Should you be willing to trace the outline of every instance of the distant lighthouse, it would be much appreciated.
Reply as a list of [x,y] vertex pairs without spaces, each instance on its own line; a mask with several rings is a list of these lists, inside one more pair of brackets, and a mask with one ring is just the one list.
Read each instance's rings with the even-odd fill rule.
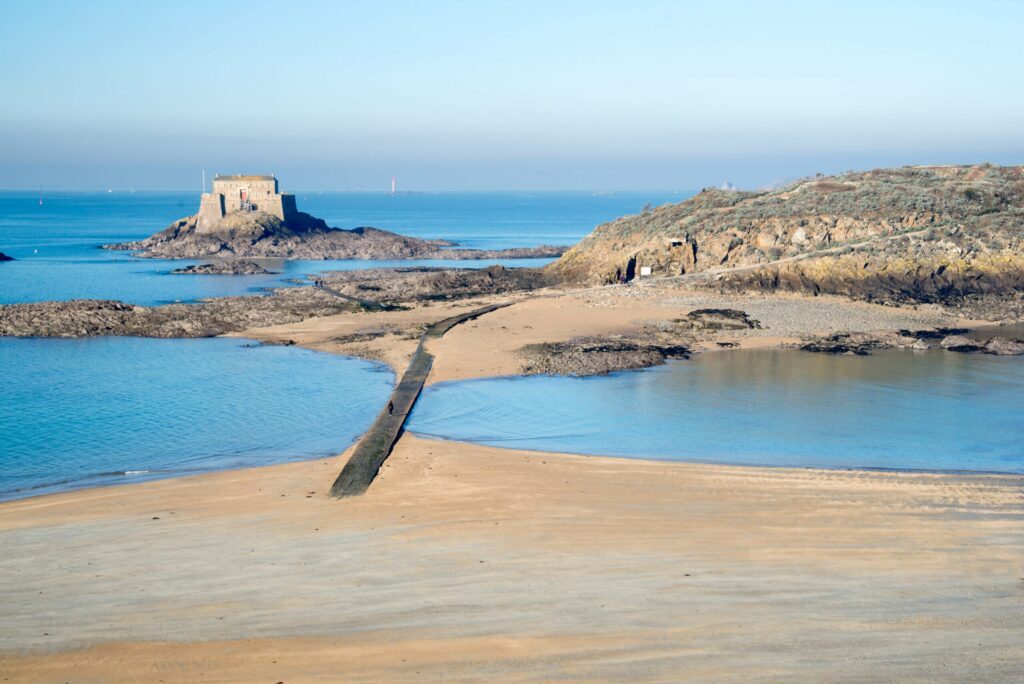
[[392,195],[396,194],[396,177],[393,176],[391,180],[391,193]]

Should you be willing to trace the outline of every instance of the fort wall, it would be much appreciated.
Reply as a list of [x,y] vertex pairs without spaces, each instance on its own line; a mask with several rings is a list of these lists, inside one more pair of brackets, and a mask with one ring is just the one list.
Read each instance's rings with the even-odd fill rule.
[[221,219],[228,214],[242,210],[265,212],[276,216],[286,223],[297,218],[298,212],[294,195],[278,193],[278,180],[273,176],[238,175],[238,176],[218,176],[214,178],[212,192],[202,194],[197,221],[197,232],[215,232]]

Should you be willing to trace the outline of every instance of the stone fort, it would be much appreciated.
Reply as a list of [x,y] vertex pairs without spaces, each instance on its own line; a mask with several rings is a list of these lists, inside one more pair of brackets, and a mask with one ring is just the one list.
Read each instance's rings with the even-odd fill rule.
[[274,215],[286,223],[296,218],[298,213],[294,195],[280,193],[278,189],[278,180],[272,175],[244,175],[224,176],[218,175],[213,178],[211,192],[202,194],[196,229],[197,232],[214,232],[222,218],[233,212],[263,212]]

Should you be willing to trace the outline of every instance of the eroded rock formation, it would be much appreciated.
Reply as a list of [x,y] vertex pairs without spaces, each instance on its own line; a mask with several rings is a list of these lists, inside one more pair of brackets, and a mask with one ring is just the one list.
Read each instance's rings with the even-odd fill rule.
[[970,296],[1024,291],[1024,168],[983,165],[959,167],[904,167],[801,180],[777,191],[739,192],[707,189],[691,199],[604,224],[547,269],[566,279],[587,283],[614,282],[619,275],[699,276],[694,280],[732,291],[790,291],[845,294],[855,298],[888,301],[949,301]]

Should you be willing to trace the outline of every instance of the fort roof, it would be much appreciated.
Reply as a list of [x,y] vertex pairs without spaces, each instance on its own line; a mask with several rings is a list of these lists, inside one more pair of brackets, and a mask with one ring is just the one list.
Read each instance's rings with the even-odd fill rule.
[[243,180],[247,181],[270,180],[275,180],[274,175],[232,175],[226,176],[217,174],[214,178],[214,180]]

